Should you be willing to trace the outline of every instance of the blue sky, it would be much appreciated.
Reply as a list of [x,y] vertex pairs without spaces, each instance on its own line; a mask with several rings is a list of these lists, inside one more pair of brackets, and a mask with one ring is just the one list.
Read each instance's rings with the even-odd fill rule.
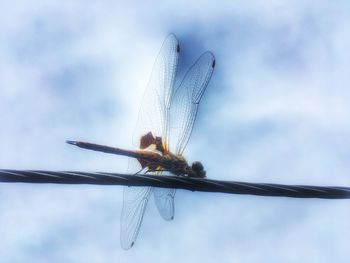
[[[126,169],[127,159],[76,149],[63,142],[68,139],[77,139],[129,148],[140,102],[155,58],[166,35],[172,31],[179,37],[183,53],[180,59],[180,75],[203,51],[210,50],[216,55],[217,66],[200,108],[197,122],[185,154],[190,161],[201,160],[204,164],[209,178],[255,182],[350,186],[350,88],[350,32],[350,4],[346,1],[292,1],[285,3],[278,1],[204,1],[200,3],[192,1],[156,1],[123,3],[114,1],[76,1],[72,2],[16,1],[1,4],[0,21],[0,167],[14,169],[42,169],[122,172]],[[150,201],[136,245],[127,252],[119,247],[119,219],[122,206],[122,187],[1,184],[0,189],[0,262],[136,262],[141,260],[149,262],[302,262],[347,262],[350,257],[350,201],[307,200],[201,193],[177,191],[175,219],[167,223],[158,215],[154,204]]]

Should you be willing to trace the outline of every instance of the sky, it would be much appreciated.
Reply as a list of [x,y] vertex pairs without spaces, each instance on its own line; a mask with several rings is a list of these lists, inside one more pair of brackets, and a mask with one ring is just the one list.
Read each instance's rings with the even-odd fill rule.
[[[216,66],[212,79],[202,100],[192,136],[185,152],[188,161],[201,160],[207,171],[207,177],[212,179],[270,183],[350,186],[350,88],[350,5],[348,1],[278,1],[274,0],[192,1],[65,1],[15,0],[0,4],[0,168],[15,169],[61,170],[121,172],[126,170],[127,158],[80,150],[64,143],[68,138],[127,148],[132,148],[131,135],[136,123],[138,110],[154,61],[164,39],[170,33],[177,34],[182,52],[179,63],[179,79],[200,54],[210,49],[216,56]],[[131,250],[125,251],[119,245],[119,229],[123,187],[114,186],[0,184],[0,263],[37,262],[165,262],[348,262],[350,255],[350,205],[348,200],[309,200],[177,191],[174,221],[167,222],[160,218],[152,199],[148,206],[137,242]]]

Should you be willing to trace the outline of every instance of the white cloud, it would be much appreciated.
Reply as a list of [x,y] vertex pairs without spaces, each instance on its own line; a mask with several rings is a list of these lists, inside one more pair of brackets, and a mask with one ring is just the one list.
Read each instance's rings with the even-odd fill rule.
[[[296,1],[285,3],[270,1],[254,1],[158,2],[128,3],[105,1],[96,3],[81,1],[69,2],[11,1],[0,12],[0,167],[19,169],[91,170],[124,171],[127,159],[74,149],[63,142],[67,139],[79,139],[127,147],[131,146],[131,134],[143,92],[155,57],[165,35],[171,32],[176,33],[181,41],[184,54],[182,65],[188,66],[202,52],[210,48],[216,55],[217,67],[205,98],[187,152],[188,160],[199,159],[205,164],[209,177],[219,179],[301,184],[350,185],[348,157],[350,152],[349,129],[349,56],[350,36],[347,30],[350,18],[348,2]],[[349,258],[349,209],[348,201],[297,200],[195,193],[178,190],[175,221],[163,223],[151,201],[136,246],[127,253],[119,248],[119,214],[122,203],[122,187],[23,185],[2,184],[0,188],[0,245],[0,262],[124,262],[141,260],[174,262],[183,261],[211,262],[219,259],[223,262],[269,262],[273,261],[344,262]]]

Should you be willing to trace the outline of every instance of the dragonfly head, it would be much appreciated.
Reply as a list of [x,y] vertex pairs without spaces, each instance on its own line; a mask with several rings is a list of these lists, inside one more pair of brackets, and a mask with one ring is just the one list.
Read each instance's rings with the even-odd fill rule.
[[194,177],[201,178],[205,178],[206,176],[206,171],[205,171],[203,166],[201,162],[197,161],[196,161],[192,163],[192,169],[194,176]]

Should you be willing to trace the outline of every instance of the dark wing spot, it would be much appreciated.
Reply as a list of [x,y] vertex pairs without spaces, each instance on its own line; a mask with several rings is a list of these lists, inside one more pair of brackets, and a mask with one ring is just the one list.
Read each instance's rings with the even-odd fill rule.
[[150,132],[148,132],[148,133],[142,136],[140,140],[140,149],[144,149],[150,146],[150,145],[156,143],[154,142],[155,140],[153,134]]
[[216,63],[215,59],[214,61],[213,59],[212,67],[214,68]]
[[180,51],[180,45],[178,43],[176,49],[177,53],[181,52]]
[[155,136],[151,133],[153,132],[148,132],[148,133],[142,136],[141,135],[140,144],[140,149],[145,149],[150,146],[153,145],[154,145],[159,152],[164,153],[165,150],[163,146],[163,142],[162,138],[158,136],[154,137]]
[[[148,133],[142,136],[141,135],[140,144],[140,149],[145,149],[151,146],[155,147],[156,150],[163,154],[164,154],[164,150],[162,142],[162,138],[158,136],[154,137],[152,133],[148,131]],[[138,158],[137,159],[140,164],[142,168],[148,167],[150,171],[155,171],[159,165],[151,160],[147,156],[147,154],[144,154],[144,155]]]

